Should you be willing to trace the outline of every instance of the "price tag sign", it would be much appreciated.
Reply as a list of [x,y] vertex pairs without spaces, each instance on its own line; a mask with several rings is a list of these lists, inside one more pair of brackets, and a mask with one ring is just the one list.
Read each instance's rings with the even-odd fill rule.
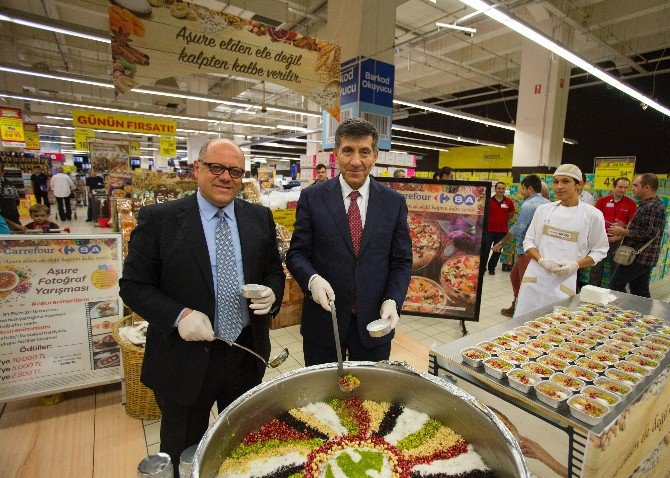
[[172,157],[176,157],[176,137],[172,136],[161,136],[160,139],[160,152],[159,150],[161,156]]
[[636,157],[620,157],[618,158],[595,158],[595,170],[594,189],[611,189],[615,180],[622,177],[627,178],[632,184],[634,177],[635,163]]
[[0,145],[8,147],[20,147],[25,148],[25,140],[22,116],[22,110],[15,108],[4,107],[0,109]]
[[94,130],[90,129],[80,128],[75,128],[74,132],[75,142],[75,149],[82,151],[89,151],[89,141],[95,138],[95,134]]

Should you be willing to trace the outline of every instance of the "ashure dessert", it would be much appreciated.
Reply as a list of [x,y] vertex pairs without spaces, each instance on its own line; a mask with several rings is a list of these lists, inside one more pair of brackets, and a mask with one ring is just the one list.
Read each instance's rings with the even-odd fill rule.
[[609,407],[595,400],[583,395],[578,395],[571,398],[568,402],[571,414],[580,420],[590,424],[594,425],[601,421],[604,416],[609,412]]
[[222,464],[218,473],[219,478],[419,478],[494,478],[494,474],[471,445],[447,426],[423,413],[401,405],[353,398],[347,400],[333,399],[292,409],[267,422],[258,430],[247,435]]

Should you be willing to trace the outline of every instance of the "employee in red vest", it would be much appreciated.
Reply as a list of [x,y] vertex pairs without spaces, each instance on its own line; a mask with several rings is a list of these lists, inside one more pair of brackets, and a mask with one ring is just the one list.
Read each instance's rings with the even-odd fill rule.
[[[602,212],[606,223],[606,228],[616,224],[618,220],[625,225],[629,223],[637,210],[637,206],[634,200],[625,195],[630,186],[630,180],[624,177],[620,177],[613,182],[612,187],[612,194],[601,198],[597,201],[595,207]],[[591,268],[589,280],[589,284],[600,287],[601,283],[604,261],[601,261]],[[618,246],[620,238],[608,235],[609,246],[608,257],[612,258]]]
[[508,222],[515,210],[513,202],[505,195],[506,185],[502,182],[498,182],[495,186],[495,195],[491,197],[490,201],[487,239],[485,245],[484,261],[488,259],[488,270],[490,275],[495,275],[495,269],[500,257],[500,252],[494,251],[489,260],[489,255],[492,246],[505,237],[508,231]]

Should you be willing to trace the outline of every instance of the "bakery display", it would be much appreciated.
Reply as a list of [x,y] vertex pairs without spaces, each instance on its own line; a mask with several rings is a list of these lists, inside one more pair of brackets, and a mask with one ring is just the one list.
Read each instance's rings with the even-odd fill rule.
[[299,408],[293,408],[264,423],[259,429],[246,435],[222,463],[217,476],[221,478],[269,477],[312,478],[377,476],[391,478],[432,477],[487,478],[496,476],[473,447],[449,427],[424,413],[399,404],[365,400],[356,397],[348,400],[334,399],[311,403]]

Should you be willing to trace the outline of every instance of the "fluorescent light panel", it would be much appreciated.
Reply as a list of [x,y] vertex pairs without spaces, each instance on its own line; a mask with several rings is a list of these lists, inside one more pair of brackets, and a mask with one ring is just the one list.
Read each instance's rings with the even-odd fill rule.
[[394,141],[392,138],[391,142],[393,145],[406,146],[404,147],[417,148],[430,150],[437,151],[448,151],[448,149],[445,149],[427,146],[408,143]]
[[514,131],[515,129],[514,125],[498,121],[486,119],[478,116],[453,110],[448,108],[437,106],[418,101],[411,101],[398,98],[394,98],[393,102],[400,105],[412,107],[440,114],[478,123]]
[[436,27],[447,28],[462,31],[470,33],[476,33],[477,29],[469,27],[464,27],[459,25],[451,24],[440,22],[436,22]]
[[111,43],[111,39],[106,36],[95,35],[68,29],[61,28],[45,22],[40,22],[32,20],[28,20],[9,15],[4,13],[0,13],[0,21],[5,21],[30,27],[48,31],[77,37],[105,43]]
[[481,141],[477,139],[435,132],[428,130],[419,129],[395,124],[393,124],[392,129],[394,130],[413,133],[428,136],[458,141],[463,142],[496,147],[505,148],[505,145],[491,142]]
[[505,13],[495,9],[492,5],[480,0],[459,0],[463,3],[495,20],[541,46],[546,48],[576,66],[643,103],[649,106],[665,115],[670,116],[670,109],[623,83],[608,73],[594,65],[540,32]]

